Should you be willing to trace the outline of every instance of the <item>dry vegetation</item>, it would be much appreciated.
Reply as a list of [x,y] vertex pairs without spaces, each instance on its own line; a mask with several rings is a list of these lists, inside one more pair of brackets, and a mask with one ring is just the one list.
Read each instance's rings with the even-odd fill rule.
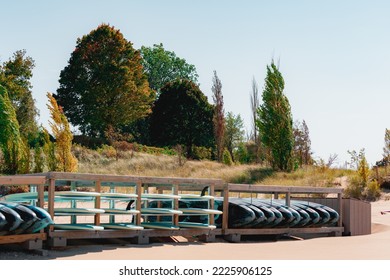
[[343,177],[350,175],[353,171],[325,168],[312,166],[303,168],[290,173],[284,172],[275,172],[271,169],[267,167],[259,165],[235,165],[229,166],[219,163],[207,160],[197,161],[185,161],[179,164],[178,156],[160,155],[154,155],[137,152],[121,152],[119,157],[116,156],[115,150],[107,150],[92,151],[78,146],[73,150],[79,161],[79,172],[84,173],[116,174],[121,175],[155,176],[162,177],[182,177],[205,178],[217,178],[234,183],[242,183],[276,185],[305,186],[317,186],[326,187],[337,186]]

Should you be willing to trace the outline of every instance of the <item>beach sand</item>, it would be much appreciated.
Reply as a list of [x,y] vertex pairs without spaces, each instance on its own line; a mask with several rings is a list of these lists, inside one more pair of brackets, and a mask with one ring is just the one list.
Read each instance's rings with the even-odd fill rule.
[[14,246],[0,247],[0,259],[45,259],[68,260],[188,260],[367,260],[390,260],[390,215],[381,215],[381,211],[390,209],[390,201],[381,200],[372,203],[372,235],[333,237],[317,237],[308,239],[288,238],[277,240],[262,240],[257,238],[245,239],[239,243],[229,243],[221,239],[211,243],[205,243],[195,240],[187,240],[179,237],[176,242],[167,239],[161,240],[153,240],[147,245],[141,245],[129,244],[119,240],[112,241],[108,244],[95,240],[89,240],[82,243],[74,243],[62,250],[47,250],[47,257],[24,252]]

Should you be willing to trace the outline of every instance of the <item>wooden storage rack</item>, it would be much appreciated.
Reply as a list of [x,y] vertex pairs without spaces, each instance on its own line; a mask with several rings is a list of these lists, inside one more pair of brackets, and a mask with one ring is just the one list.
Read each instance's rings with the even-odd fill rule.
[[[0,244],[5,243],[23,242],[31,240],[48,240],[49,246],[66,246],[68,239],[115,238],[133,238],[137,244],[147,244],[150,237],[184,236],[197,236],[208,242],[214,241],[216,236],[221,236],[233,242],[239,242],[242,235],[301,234],[320,234],[339,235],[343,232],[342,221],[342,189],[332,188],[294,187],[269,186],[242,184],[226,184],[223,180],[215,179],[173,178],[112,175],[49,172],[48,173],[32,174],[28,176],[14,176],[0,177],[0,184],[38,186],[39,199],[38,206],[44,206],[44,186],[48,186],[48,198],[47,205],[49,214],[54,218],[54,199],[56,186],[69,186],[73,189],[80,187],[85,187],[99,193],[108,188],[112,190],[117,187],[131,187],[133,192],[138,195],[136,199],[136,210],[141,210],[141,196],[143,192],[148,192],[153,189],[156,193],[164,193],[179,194],[183,192],[199,192],[208,186],[208,194],[212,196],[218,195],[224,198],[222,227],[217,229],[187,228],[181,228],[177,230],[159,229],[128,230],[106,229],[99,231],[69,230],[55,230],[52,225],[45,231],[38,234],[0,237]],[[292,197],[297,194],[334,194],[338,198],[340,219],[337,226],[333,227],[305,228],[268,228],[246,229],[228,228],[228,205],[230,196],[237,193],[270,194],[276,197],[280,194],[285,195],[285,202],[288,206]],[[101,214],[95,214],[93,224],[100,225],[101,221]],[[134,225],[141,225],[141,214],[135,214]],[[101,208],[101,200],[98,196],[94,201],[95,208]],[[178,225],[178,215],[173,213],[173,224]],[[178,199],[173,199],[173,209],[178,209]],[[209,215],[209,224],[214,224],[214,215]],[[214,210],[214,201],[210,199],[209,208]]]

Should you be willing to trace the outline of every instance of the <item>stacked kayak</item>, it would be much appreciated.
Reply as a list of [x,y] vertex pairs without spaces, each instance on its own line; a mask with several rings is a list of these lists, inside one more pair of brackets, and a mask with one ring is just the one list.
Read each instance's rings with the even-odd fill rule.
[[0,202],[0,236],[9,235],[21,234],[36,233],[50,225],[54,223],[47,211],[39,207],[34,206],[26,204],[22,204],[9,202]]
[[[292,200],[289,206],[285,205],[284,200],[255,199],[237,198],[229,198],[228,223],[228,228],[272,228],[295,227],[318,227],[335,226],[339,219],[339,214],[333,209],[327,206],[320,204],[306,201],[296,200]],[[214,208],[223,212],[223,198],[215,198]],[[196,201],[193,206],[191,202],[182,205],[182,207],[205,207],[204,202]],[[205,219],[204,216],[182,216],[181,218],[189,222],[199,219]],[[215,224],[218,228],[222,226],[222,215],[215,215]]]

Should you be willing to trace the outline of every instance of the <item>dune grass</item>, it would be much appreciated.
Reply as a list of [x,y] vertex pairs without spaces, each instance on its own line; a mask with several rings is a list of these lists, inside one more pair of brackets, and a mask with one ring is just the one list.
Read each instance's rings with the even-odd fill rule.
[[158,155],[154,155],[137,152],[122,152],[120,157],[117,159],[113,156],[108,157],[98,152],[89,150],[78,154],[79,164],[79,168],[78,172],[85,173],[110,174],[141,176],[174,177],[211,178],[221,179],[230,183],[240,183],[270,185],[311,186],[327,187],[337,185],[339,180],[344,176],[349,176],[352,172],[347,170],[323,168],[312,166],[302,168],[292,172],[275,172],[269,167],[258,165],[235,165],[229,166],[212,161],[205,160],[199,161],[191,161],[187,160],[179,166],[178,156]]

